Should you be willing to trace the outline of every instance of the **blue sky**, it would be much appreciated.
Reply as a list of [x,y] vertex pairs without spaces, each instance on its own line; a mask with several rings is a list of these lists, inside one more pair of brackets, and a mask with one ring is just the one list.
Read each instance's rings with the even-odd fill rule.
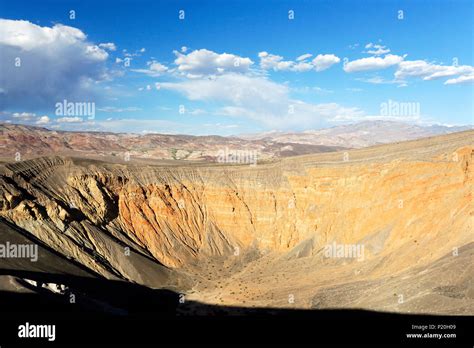
[[[6,122],[34,124],[54,129],[230,135],[274,130],[300,131],[376,119],[394,120],[419,124],[473,125],[473,1],[258,1],[258,8],[253,1],[20,1],[0,4],[0,118]],[[57,103],[65,100],[70,103],[94,103],[94,115],[58,111]],[[388,114],[382,105],[395,105]],[[72,9],[76,18],[69,18]]]

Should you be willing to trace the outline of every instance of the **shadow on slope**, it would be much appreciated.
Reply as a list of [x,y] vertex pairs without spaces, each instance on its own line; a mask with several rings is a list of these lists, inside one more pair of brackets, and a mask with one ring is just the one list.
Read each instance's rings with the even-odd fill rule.
[[[66,318],[72,315],[76,319],[81,313],[86,316],[92,313],[105,316],[136,316],[141,317],[147,313],[154,316],[169,316],[175,313],[179,295],[172,291],[164,289],[153,289],[140,285],[125,281],[61,274],[53,274],[38,272],[0,269],[0,284],[8,282],[14,286],[7,290],[0,291],[0,306],[3,312],[18,313],[36,313],[43,318],[53,313],[62,313]],[[13,287],[17,291],[11,291]]]
[[371,319],[409,316],[416,317],[418,315],[407,315],[361,310],[334,309],[318,310],[235,307],[205,304],[193,301],[180,301],[181,295],[173,291],[165,289],[153,289],[137,284],[124,281],[37,272],[0,269],[0,284],[7,282],[15,284],[16,291],[8,290],[0,290],[0,308],[5,312],[22,317],[22,313],[37,314],[43,318],[51,315],[77,318],[81,313],[87,316],[92,313],[107,316],[123,316],[142,319],[153,318],[190,317],[217,316],[274,317],[291,317],[301,319],[356,319],[367,318]]
[[[26,340],[18,337],[18,327],[26,323],[55,325],[57,334],[55,343],[78,344],[132,344],[136,346],[143,343],[202,344],[230,342],[267,344],[309,342],[353,343],[358,342],[410,342],[406,334],[413,331],[412,324],[418,325],[449,322],[456,324],[456,342],[470,339],[468,318],[385,313],[362,310],[305,310],[229,307],[210,305],[189,301],[180,304],[180,295],[170,290],[156,289],[122,281],[12,270],[0,270],[0,281],[7,280],[11,289],[14,284],[16,290],[0,291],[0,306],[2,313],[0,320],[0,336],[5,343],[37,344],[39,339]],[[55,293],[40,284],[62,284],[69,288],[63,293]],[[75,304],[69,301],[71,293],[75,295]],[[33,280],[37,285],[32,285]]]

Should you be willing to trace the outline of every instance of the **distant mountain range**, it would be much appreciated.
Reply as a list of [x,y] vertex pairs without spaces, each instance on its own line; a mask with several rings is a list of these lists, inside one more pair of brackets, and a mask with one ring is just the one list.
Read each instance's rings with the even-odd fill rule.
[[386,121],[365,121],[355,124],[343,125],[325,129],[317,130],[310,130],[302,132],[271,132],[256,134],[251,134],[241,135],[240,138],[251,140],[267,140],[278,142],[294,143],[312,145],[338,146],[352,148],[360,148],[380,144],[397,142],[457,132],[472,129],[472,126],[455,126],[451,127],[439,125],[423,126],[407,124],[402,122]]
[[344,148],[337,146],[332,146],[291,143],[262,139],[249,140],[235,137],[179,135],[151,134],[142,135],[125,133],[56,131],[40,127],[2,123],[0,127],[0,158],[7,160],[19,154],[22,159],[44,156],[56,155],[97,158],[113,162],[122,161],[126,158],[137,160],[179,160],[217,162],[224,156],[228,157],[237,156],[246,157],[250,156],[259,161],[270,160],[276,158],[315,153],[337,151]]
[[57,131],[39,127],[4,123],[0,124],[0,158],[10,158],[18,153],[24,158],[50,155],[83,156],[101,158],[111,161],[116,160],[120,161],[127,157],[135,159],[217,161],[223,154],[227,156],[236,153],[258,153],[258,161],[306,154],[338,151],[348,148],[359,148],[379,144],[403,141],[467,130],[472,127],[421,126],[389,121],[370,121],[349,125],[345,125],[319,130],[313,130],[297,133],[272,132],[225,137],[221,136],[203,136],[152,134],[141,135],[124,133],[73,131]]

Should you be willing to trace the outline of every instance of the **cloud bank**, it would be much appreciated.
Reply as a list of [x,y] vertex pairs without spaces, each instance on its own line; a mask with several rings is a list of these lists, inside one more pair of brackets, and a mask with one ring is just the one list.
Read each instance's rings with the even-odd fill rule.
[[12,108],[37,109],[52,108],[57,101],[67,99],[89,100],[95,98],[94,89],[94,82],[104,80],[107,76],[104,63],[109,56],[105,48],[109,50],[114,49],[111,43],[96,45],[88,41],[86,36],[81,30],[68,26],[57,24],[52,27],[43,27],[24,20],[14,20],[0,19],[0,57],[2,62],[0,78],[0,109]]

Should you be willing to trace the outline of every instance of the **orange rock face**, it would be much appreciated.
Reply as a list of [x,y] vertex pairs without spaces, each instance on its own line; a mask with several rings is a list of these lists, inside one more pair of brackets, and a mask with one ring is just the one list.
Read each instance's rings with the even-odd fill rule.
[[[350,161],[327,166],[304,168],[304,173],[294,174],[283,169],[284,164],[262,169],[243,168],[219,179],[219,174],[209,171],[184,172],[184,179],[168,178],[167,172],[162,175],[166,182],[137,186],[131,184],[119,194],[119,217],[125,230],[134,235],[164,264],[175,267],[201,255],[222,255],[239,248],[255,248],[282,252],[289,251],[300,243],[311,240],[311,253],[315,253],[326,245],[335,242],[349,244],[366,243],[368,256],[398,249],[408,265],[432,260],[471,240],[470,228],[472,208],[472,147],[463,147],[452,153],[458,153],[458,161],[391,160],[384,163],[354,163]],[[197,175],[200,180],[190,180],[189,175]],[[279,172],[281,176],[275,180],[271,175]],[[436,244],[435,248],[422,249],[430,245]]]

